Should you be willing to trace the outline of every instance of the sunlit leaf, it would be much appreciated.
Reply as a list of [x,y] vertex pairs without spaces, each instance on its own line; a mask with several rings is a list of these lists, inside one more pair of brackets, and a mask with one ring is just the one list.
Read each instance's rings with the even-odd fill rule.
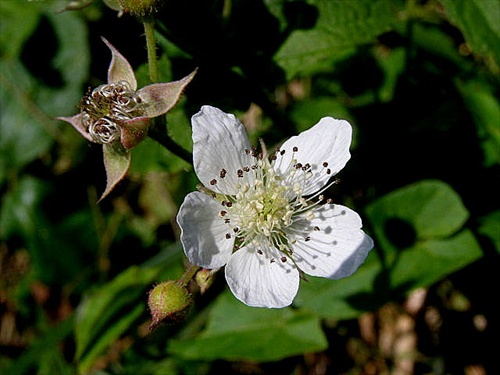
[[390,30],[395,18],[394,2],[383,0],[362,0],[352,1],[334,0],[328,1],[312,0],[307,3],[317,8],[319,17],[315,26],[308,30],[295,30],[284,43],[274,57],[276,62],[284,69],[288,78],[301,74],[309,74],[326,70],[330,70],[333,62],[345,57],[353,52],[356,46],[371,42],[379,35]]

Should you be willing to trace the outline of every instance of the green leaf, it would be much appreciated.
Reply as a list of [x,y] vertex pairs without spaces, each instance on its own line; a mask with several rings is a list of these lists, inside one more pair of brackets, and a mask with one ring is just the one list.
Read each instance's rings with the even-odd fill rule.
[[497,72],[500,68],[500,2],[488,0],[441,0],[450,19],[462,32],[467,42],[470,46],[473,52],[477,55],[493,59],[490,69]]
[[448,239],[424,241],[399,253],[394,264],[390,268],[390,287],[394,290],[409,290],[430,285],[438,281],[447,275],[462,268],[467,265],[479,259],[482,255],[482,251],[480,246],[473,234],[468,230],[463,230]]
[[216,359],[237,360],[272,361],[299,354],[323,350],[327,347],[327,342],[322,331],[319,318],[308,312],[288,308],[284,309],[269,309],[251,308],[236,300],[230,293],[226,292],[215,302],[210,312],[207,328],[195,337],[178,340],[172,340],[168,346],[169,352],[188,360],[212,360]]
[[469,217],[469,213],[464,206],[459,196],[449,185],[437,180],[423,180],[392,192],[376,201],[367,208],[367,214],[375,229],[376,234],[381,240],[380,245],[393,247],[386,234],[388,220],[395,219],[407,224],[413,228],[417,240],[422,240],[446,237],[458,231]]
[[[82,20],[73,11],[62,14],[54,14],[60,4],[49,3],[21,2],[2,2],[1,20],[2,32],[0,62],[2,66],[0,73],[0,99],[2,106],[0,121],[2,125],[2,137],[0,137],[0,151],[2,162],[0,166],[0,183],[4,181],[7,174],[22,167],[47,152],[53,141],[59,137],[57,130],[57,122],[53,120],[55,116],[73,113],[82,93],[82,85],[87,78],[89,66],[88,45],[85,27]],[[60,76],[61,84],[52,82],[53,86],[46,86],[40,77],[32,75],[21,56],[24,52],[35,54],[33,45],[25,44],[29,37],[36,37],[36,26],[43,19],[55,35],[58,48],[52,57],[45,53],[40,59],[49,59],[49,69],[53,69],[54,76]]]
[[357,46],[368,43],[373,42],[378,35],[390,30],[395,18],[394,2],[383,0],[359,0],[355,1],[333,0],[329,1],[311,0],[307,2],[317,8],[319,17],[314,28],[307,30],[295,30],[284,43],[274,57],[275,61],[284,69],[289,79],[298,75],[311,74],[326,70],[330,72],[332,63],[352,54]]
[[[302,283],[297,297],[294,303],[298,306],[305,307],[325,318],[342,319],[354,318],[366,311],[374,310],[386,302],[400,297],[415,288],[428,286],[449,274],[480,258],[482,254],[481,249],[475,238],[469,230],[460,230],[468,217],[468,213],[456,192],[443,182],[432,180],[418,182],[390,193],[371,204],[367,209],[367,215],[376,234],[375,243],[376,249],[370,253],[365,263],[350,277],[335,281],[324,279],[310,278],[309,282]],[[393,222],[400,223],[394,228],[390,228]],[[406,237],[402,240],[394,235]]]
[[479,230],[478,228],[479,233],[490,238],[497,252],[500,253],[500,209],[495,211],[489,214],[484,216],[479,219],[480,225]]
[[471,113],[477,128],[477,133],[483,150],[484,156],[483,166],[487,167],[500,163],[500,105],[491,87],[487,84],[478,80],[473,80],[469,81],[458,81],[457,84],[464,101]]
[[158,276],[159,268],[143,268],[134,266],[129,268],[98,290],[87,297],[78,307],[75,330],[76,342],[76,358],[78,362],[78,367],[81,373],[87,373],[94,362],[108,346],[129,328],[131,323],[137,319],[145,310],[145,288],[153,282]]
[[297,296],[294,301],[294,305],[305,308],[315,313],[324,318],[340,320],[345,319],[352,319],[362,314],[363,312],[375,309],[386,301],[386,291],[377,288],[378,284],[378,278],[382,271],[382,265],[380,261],[377,257],[376,252],[372,251],[365,262],[352,276],[338,280],[332,280],[307,276],[307,282],[302,282]]
[[308,129],[318,122],[322,117],[329,116],[336,118],[352,120],[352,117],[344,105],[336,99],[332,97],[316,97],[311,99],[298,102],[295,104],[291,113],[291,117],[297,127],[297,131],[301,132]]
[[87,373],[98,358],[106,349],[113,342],[126,332],[137,319],[145,312],[147,301],[146,289],[150,288],[152,283],[160,278],[164,280],[169,278],[174,279],[178,278],[182,272],[182,252],[179,244],[175,244],[166,248],[159,254],[141,266],[132,266],[98,289],[88,294],[78,307],[75,326],[76,358],[80,373]]

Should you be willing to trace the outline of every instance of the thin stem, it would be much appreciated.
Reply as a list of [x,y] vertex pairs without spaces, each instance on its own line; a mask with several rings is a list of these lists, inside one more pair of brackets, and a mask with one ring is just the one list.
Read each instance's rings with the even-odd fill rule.
[[152,83],[156,83],[159,79],[158,74],[158,67],[156,49],[156,40],[154,32],[154,21],[151,19],[147,19],[143,22],[145,33],[146,41],[146,45],[148,53],[148,59],[149,73]]
[[180,285],[185,287],[198,271],[200,268],[199,266],[195,266],[190,264],[182,276],[177,282]]
[[184,160],[190,164],[192,164],[192,154],[180,146],[163,131],[158,130],[158,128],[154,126],[151,126],[148,131],[148,136],[157,142],[171,152]]

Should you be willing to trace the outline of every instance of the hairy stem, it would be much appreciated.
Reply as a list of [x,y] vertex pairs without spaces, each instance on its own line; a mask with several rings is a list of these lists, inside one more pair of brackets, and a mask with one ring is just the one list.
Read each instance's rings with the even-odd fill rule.
[[181,285],[185,287],[189,282],[195,275],[198,271],[200,268],[199,266],[189,265],[186,270],[182,276],[177,282]]
[[149,73],[152,83],[157,83],[159,78],[158,75],[158,67],[156,49],[156,40],[154,32],[154,22],[151,18],[144,20],[143,24],[144,26],[146,41],[146,45],[148,53],[148,59]]

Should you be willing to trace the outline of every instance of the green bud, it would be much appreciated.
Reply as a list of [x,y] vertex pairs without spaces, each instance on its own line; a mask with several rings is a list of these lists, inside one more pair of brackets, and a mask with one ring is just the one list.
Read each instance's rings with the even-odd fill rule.
[[175,322],[184,318],[188,313],[192,303],[192,299],[187,289],[176,282],[170,280],[157,285],[149,292],[148,301],[149,310],[152,316],[152,322],[149,329],[152,330],[162,323],[169,322]]
[[213,283],[214,279],[214,272],[213,270],[205,269],[201,269],[196,273],[195,280],[200,289],[200,293],[203,294],[208,290]]
[[160,0],[118,0],[123,11],[129,13],[134,16],[139,17],[143,17],[151,15],[157,12],[157,6]]

